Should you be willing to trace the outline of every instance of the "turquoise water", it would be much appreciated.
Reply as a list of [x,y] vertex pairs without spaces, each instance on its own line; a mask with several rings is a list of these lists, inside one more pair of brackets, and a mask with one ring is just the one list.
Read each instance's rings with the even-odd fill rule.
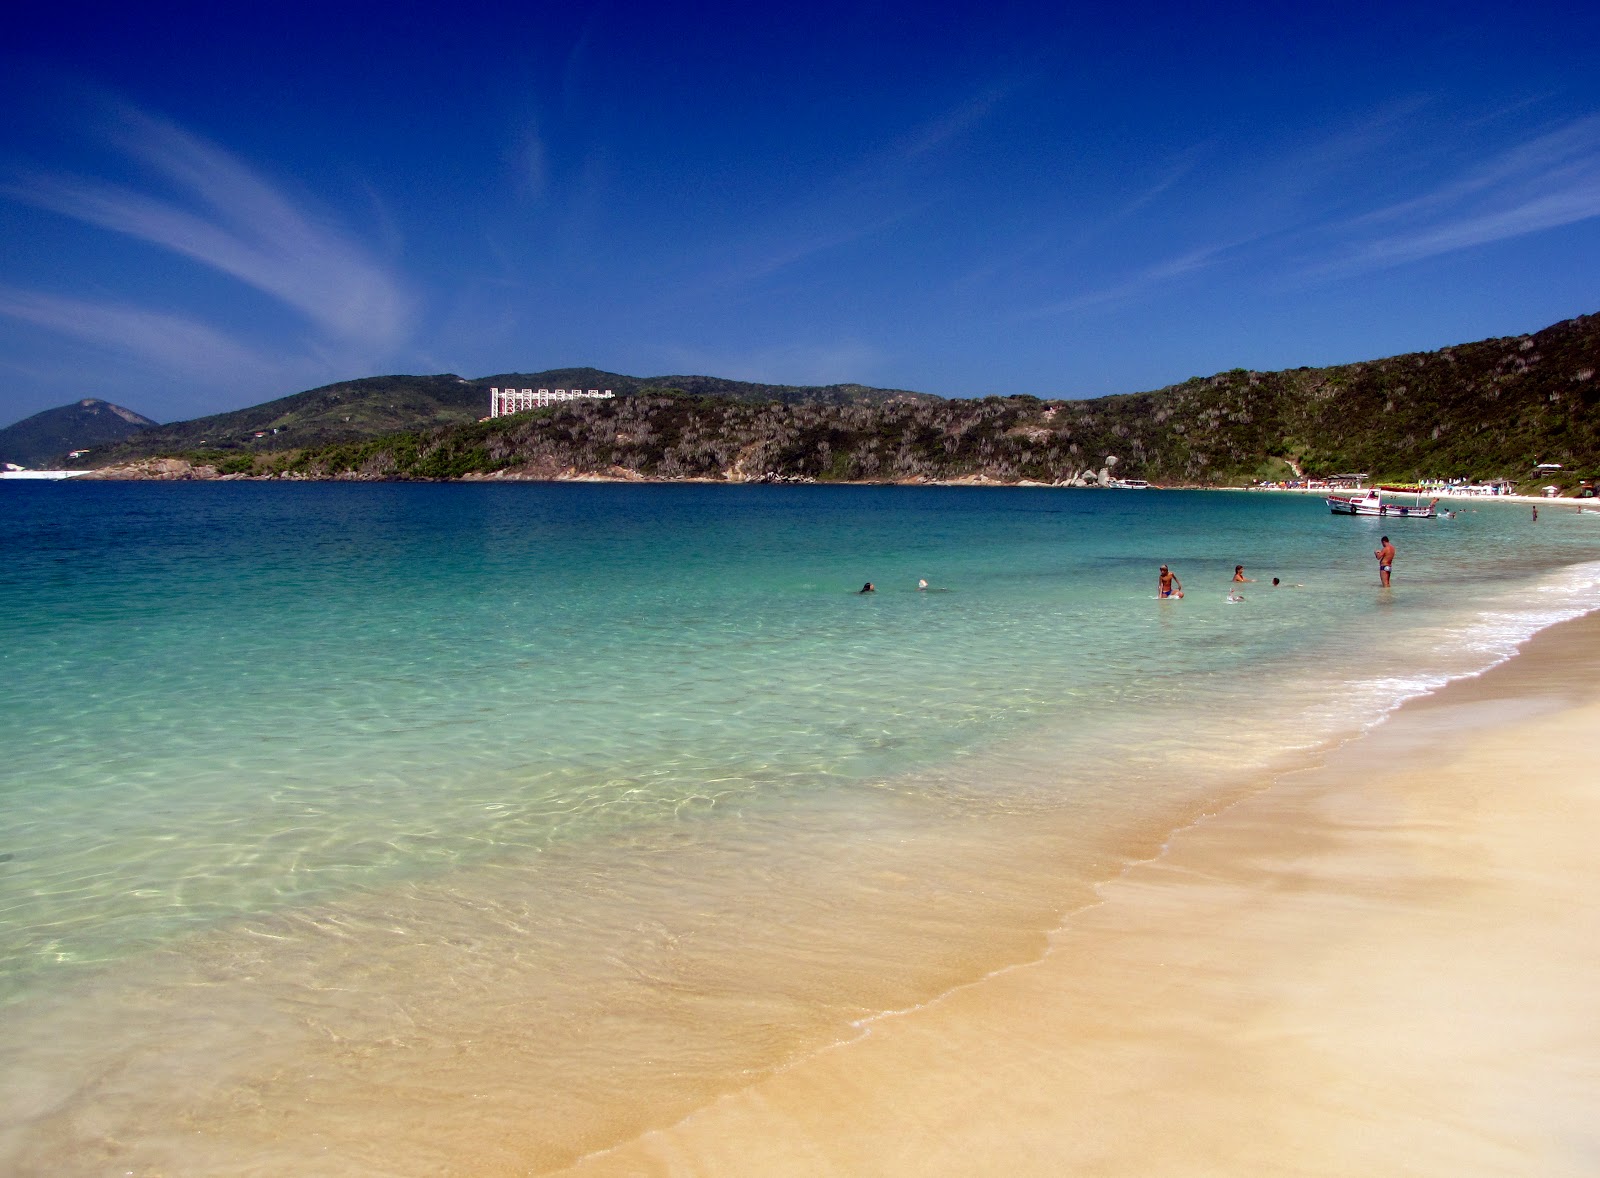
[[[1172,705],[1225,714],[1274,684],[1362,688],[1379,708],[1548,618],[1588,604],[1582,584],[1563,594],[1556,570],[1600,555],[1600,519],[1550,510],[1535,528],[1522,508],[1488,504],[1448,522],[1335,519],[1315,499],[1206,493],[587,485],[441,486],[80,485],[7,488],[0,638],[8,859],[0,952],[7,974],[117,954],[126,944],[381,877],[433,871],[623,824],[656,822],[730,796],[842,789],[939,765],[1042,724],[1117,733]],[[1042,799],[1035,783],[988,782],[990,805],[1065,804],[1128,748],[1099,748],[1088,733]],[[1394,593],[1376,592],[1371,567],[1379,521],[1400,545]],[[1189,590],[1183,603],[1150,602],[1157,564],[1170,562]],[[1259,581],[1227,603],[1232,566],[1241,561]],[[1266,588],[1273,574],[1304,589]]]
[[[798,968],[781,930],[816,916],[803,971],[845,1018],[921,997],[926,978],[847,980],[820,941],[866,934],[849,909],[910,845],[935,830],[996,880],[1018,829],[1036,832],[1042,857],[1089,856],[1094,834],[1221,800],[1242,777],[1368,724],[1407,697],[1500,660],[1533,630],[1600,605],[1600,518],[1548,507],[1535,525],[1525,505],[1464,504],[1453,522],[1334,518],[1314,496],[1032,489],[565,485],[52,484],[0,487],[0,993],[22,1058],[106,997],[107,978],[243,957],[239,938],[292,940],[284,922],[341,926],[369,954],[405,910],[411,946],[454,943],[495,962],[513,937],[563,961],[637,961],[661,928],[693,925],[721,956],[771,950],[774,971]],[[1392,592],[1378,590],[1372,554],[1382,529],[1399,547]],[[1183,579],[1184,601],[1155,601],[1155,570],[1164,561]],[[1025,880],[965,921],[1030,904]],[[304,969],[307,956],[253,963],[255,982]],[[934,960],[962,933],[931,928],[914,951]],[[732,891],[769,895],[695,924]],[[970,879],[926,900],[943,909],[975,891]],[[422,894],[450,897],[452,916],[422,915]],[[1228,601],[1234,564],[1258,580]],[[551,1010],[580,1000],[549,978]],[[440,1004],[438,1041],[462,1037]],[[904,928],[917,898],[898,897],[895,919]],[[218,1013],[212,1033],[247,1036]],[[512,878],[518,915],[503,915]]]

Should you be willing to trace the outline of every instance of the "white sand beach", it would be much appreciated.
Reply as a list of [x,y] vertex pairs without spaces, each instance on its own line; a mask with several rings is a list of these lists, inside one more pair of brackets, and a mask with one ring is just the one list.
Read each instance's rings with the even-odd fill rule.
[[1600,822],[1600,706],[1591,689],[1600,659],[1600,615],[1546,630],[1509,663],[1407,706],[1375,731],[1172,838],[1165,851],[1102,889],[1102,902],[1068,919],[1042,960],[1003,971],[920,1009],[876,1020],[862,1037],[725,1097],[681,1122],[587,1159],[564,1173],[591,1178],[603,1175],[1345,1175],[1596,1175],[1600,1163],[1600,872],[1594,849]]

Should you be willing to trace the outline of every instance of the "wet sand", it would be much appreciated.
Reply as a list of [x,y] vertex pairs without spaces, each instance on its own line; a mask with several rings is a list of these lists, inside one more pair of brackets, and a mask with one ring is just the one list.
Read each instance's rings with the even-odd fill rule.
[[1049,953],[908,1012],[876,1019],[859,1039],[808,1058],[663,1129],[585,1159],[564,1173],[590,1178],[606,1175],[1440,1175],[1596,1175],[1600,1161],[1600,872],[1595,847],[1600,830],[1600,706],[1593,688],[1600,665],[1600,614],[1543,631],[1511,662],[1407,706],[1375,731],[1172,838],[1161,856],[1131,868],[1053,935]]

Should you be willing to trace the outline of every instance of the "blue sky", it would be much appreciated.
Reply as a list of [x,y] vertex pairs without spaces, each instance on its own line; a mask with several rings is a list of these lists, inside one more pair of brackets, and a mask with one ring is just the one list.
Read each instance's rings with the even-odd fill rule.
[[1322,365],[1529,331],[1600,307],[1600,5],[1213,6],[1010,4],[337,4],[86,4],[65,0],[13,11],[0,54],[0,425],[83,396],[101,396],[166,421],[234,408],[348,377],[395,372],[482,374],[584,364],[637,375],[700,373],[787,383],[850,381],[958,395],[1087,396],[1152,388],[1223,369]]

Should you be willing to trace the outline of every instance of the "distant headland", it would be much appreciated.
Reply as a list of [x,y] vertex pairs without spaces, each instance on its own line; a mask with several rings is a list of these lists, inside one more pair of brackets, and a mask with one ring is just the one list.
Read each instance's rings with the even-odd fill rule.
[[[929,483],[1092,485],[1139,478],[1160,485],[1220,485],[1361,470],[1387,482],[1437,478],[1500,479],[1531,486],[1539,463],[1561,467],[1537,478],[1563,487],[1600,471],[1600,435],[1594,411],[1600,392],[1600,315],[1586,315],[1532,333],[1346,365],[1267,372],[1237,369],[1147,392],[1079,400],[1017,395],[962,399],[856,385],[774,386],[696,376],[640,378],[582,368],[468,379],[454,375],[373,377],[330,385],[246,409],[181,423],[134,425],[127,436],[58,462],[93,470],[88,478],[413,479],[612,479],[642,481]],[[528,398],[529,411],[488,418],[497,389],[616,390],[613,398]],[[6,437],[36,419],[0,432],[0,458]]]

